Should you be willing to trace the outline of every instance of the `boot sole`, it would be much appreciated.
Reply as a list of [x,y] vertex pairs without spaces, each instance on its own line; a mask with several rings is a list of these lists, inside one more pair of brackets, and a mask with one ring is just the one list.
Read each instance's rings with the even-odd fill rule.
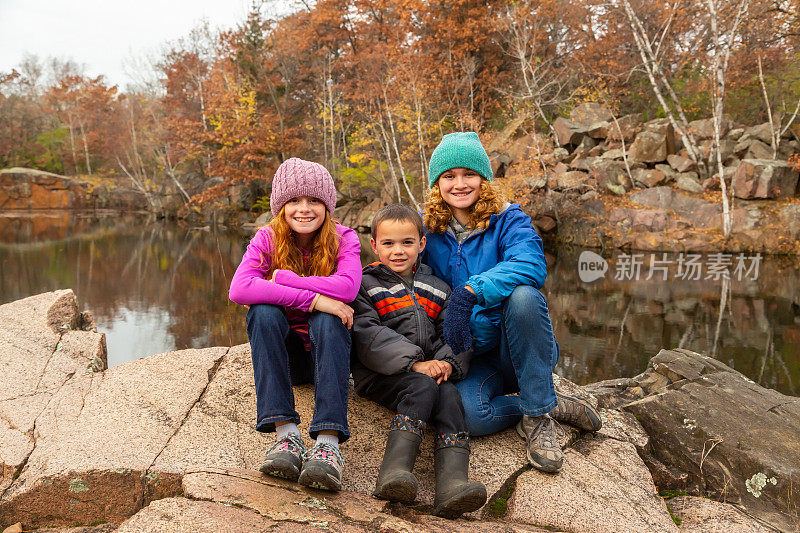
[[403,473],[405,474],[394,479],[387,481],[379,488],[377,487],[373,494],[376,498],[391,501],[396,501],[404,503],[411,503],[415,501],[418,490],[418,486],[413,474],[407,473]]
[[302,485],[312,488],[330,491],[340,491],[342,487],[341,480],[327,472],[325,469],[312,465],[307,465],[299,475],[298,482]]
[[580,405],[584,408],[590,423],[589,427],[583,426],[576,426],[581,429],[593,432],[599,431],[602,427],[602,421],[594,407],[587,401],[581,398],[564,394],[557,391],[556,394],[557,398],[564,398]]
[[[559,472],[563,464],[563,460],[556,462],[551,461],[544,458],[536,457],[532,456],[529,450],[526,449],[526,456],[530,465],[540,471],[548,473],[555,473]],[[522,428],[522,424],[521,422],[516,425],[516,430],[518,434],[522,439],[527,441],[527,436]]]
[[416,500],[417,492],[416,488],[406,485],[395,484],[382,487],[381,490],[373,493],[375,497],[383,500],[394,501],[404,503],[412,503]]
[[434,511],[434,515],[449,519],[453,519],[457,518],[463,514],[471,512],[481,508],[486,503],[487,497],[485,488],[481,487],[481,489],[472,488],[461,494],[452,497],[446,502],[436,507]]
[[278,459],[263,463],[259,469],[263,473],[269,476],[293,481],[297,481],[300,475],[300,471],[298,467],[290,462]]

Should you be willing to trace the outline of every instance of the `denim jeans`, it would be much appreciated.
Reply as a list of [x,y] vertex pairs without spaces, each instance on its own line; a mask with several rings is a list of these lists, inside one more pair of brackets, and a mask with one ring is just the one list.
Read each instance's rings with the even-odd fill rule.
[[314,381],[315,408],[309,431],[310,436],[314,439],[321,430],[335,430],[339,432],[340,442],[344,442],[350,435],[347,423],[347,407],[350,367],[350,333],[338,317],[327,313],[317,312],[311,314],[309,320],[309,334],[311,342],[311,352],[306,351],[298,337],[291,332],[287,317],[281,306],[259,304],[251,306],[247,316],[247,330],[251,347],[257,403],[257,417],[256,430],[263,432],[275,432],[275,422],[288,421],[298,424],[301,418],[296,410],[292,385]]
[[[558,345],[554,337],[546,300],[539,290],[531,286],[517,286],[509,297],[502,301],[499,346],[475,356],[466,377],[456,384],[461,393],[469,432],[474,436],[496,433],[517,423],[522,415],[539,416],[550,412],[557,404],[552,374],[559,356]],[[518,391],[519,396],[507,396]]]

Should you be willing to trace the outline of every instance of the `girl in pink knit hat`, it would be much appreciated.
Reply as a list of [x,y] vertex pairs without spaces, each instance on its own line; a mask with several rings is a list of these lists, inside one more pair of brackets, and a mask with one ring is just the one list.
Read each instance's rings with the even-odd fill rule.
[[[273,220],[253,237],[232,280],[229,296],[235,303],[251,306],[247,315],[247,331],[251,346],[257,401],[256,431],[277,433],[276,443],[267,451],[261,471],[269,475],[295,480],[306,486],[330,490],[341,490],[342,457],[338,445],[349,437],[346,412],[350,369],[350,329],[353,322],[353,310],[346,304],[356,297],[361,281],[360,245],[356,232],[333,221],[336,193],[332,177],[322,165],[292,157],[280,165],[273,179],[270,201]],[[298,428],[300,417],[295,409],[292,385],[311,382],[315,384],[315,410],[308,434],[317,441],[312,449],[306,450]]]

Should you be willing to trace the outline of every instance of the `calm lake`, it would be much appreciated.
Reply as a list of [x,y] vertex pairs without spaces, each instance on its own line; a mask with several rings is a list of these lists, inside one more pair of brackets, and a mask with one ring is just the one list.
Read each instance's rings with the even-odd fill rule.
[[[717,358],[760,384],[796,396],[800,388],[800,265],[796,259],[782,257],[690,256],[657,253],[615,254],[605,257],[608,263],[604,276],[592,282],[581,281],[579,258],[583,264],[583,276],[602,271],[604,258],[581,256],[583,249],[548,249],[548,277],[544,289],[562,355],[555,372],[580,384],[636,374],[645,369],[648,360],[662,348],[684,347]],[[116,213],[61,212],[27,215],[0,213],[0,304],[58,288],[73,288],[83,309],[92,310],[100,332],[106,333],[110,366],[156,353],[183,348],[246,343],[245,310],[227,300],[228,284],[249,239],[235,233],[187,228],[175,223]],[[366,237],[363,241],[364,261],[372,259]]]

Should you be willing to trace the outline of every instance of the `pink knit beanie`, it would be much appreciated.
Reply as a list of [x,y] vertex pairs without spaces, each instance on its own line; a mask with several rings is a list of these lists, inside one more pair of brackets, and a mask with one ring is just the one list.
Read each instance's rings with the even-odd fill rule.
[[301,196],[308,196],[316,198],[323,202],[332,216],[334,211],[337,197],[334,183],[332,177],[325,167],[320,164],[293,157],[283,162],[277,169],[273,179],[270,200],[271,209],[273,216],[278,216],[282,207],[293,198]]

